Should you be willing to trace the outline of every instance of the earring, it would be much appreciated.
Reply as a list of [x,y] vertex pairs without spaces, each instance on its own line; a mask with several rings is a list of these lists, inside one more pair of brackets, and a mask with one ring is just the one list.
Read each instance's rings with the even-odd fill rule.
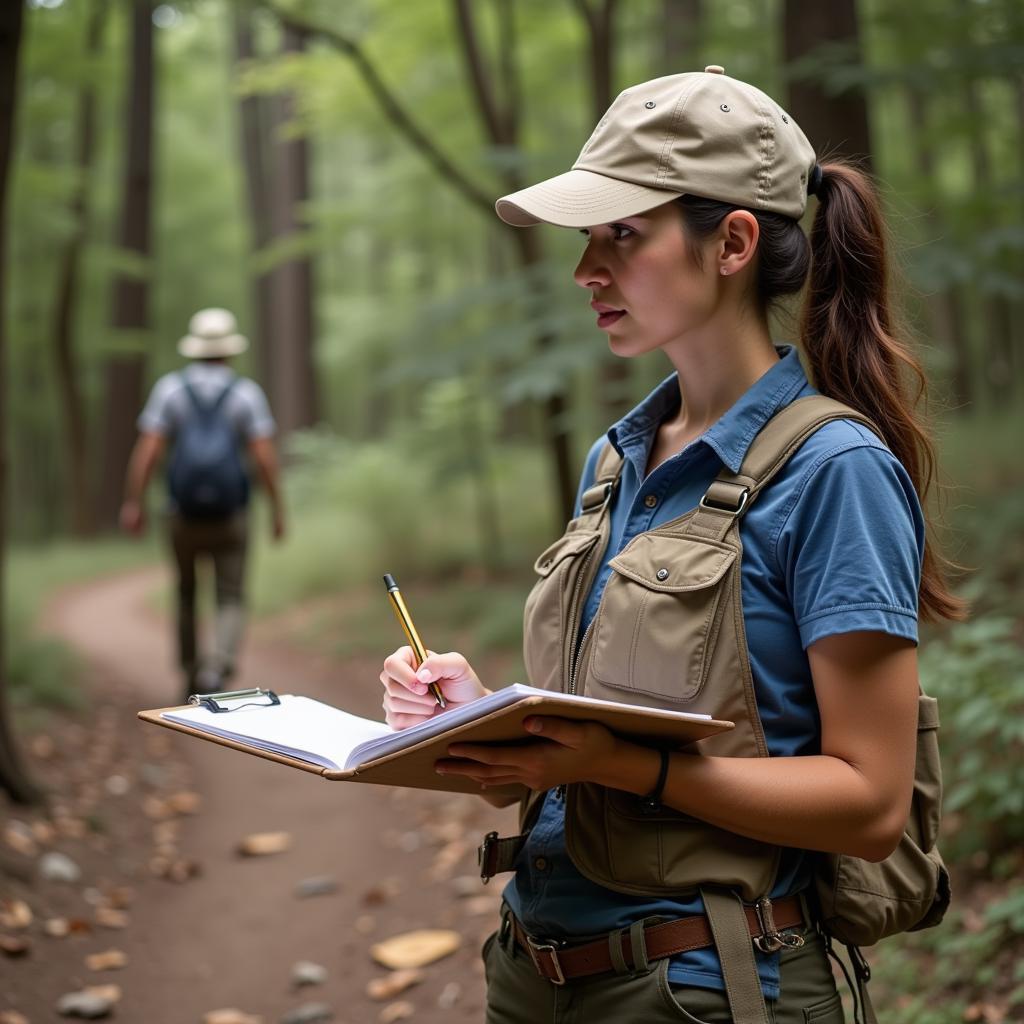
[[729,272],[727,268],[723,266],[723,267],[719,268],[722,275],[727,275]]

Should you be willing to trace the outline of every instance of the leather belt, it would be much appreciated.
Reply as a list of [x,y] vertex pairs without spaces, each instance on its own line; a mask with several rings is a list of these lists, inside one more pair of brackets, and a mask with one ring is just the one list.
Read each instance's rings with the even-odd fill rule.
[[[620,943],[621,958],[627,969],[635,969],[638,962],[658,960],[681,952],[713,946],[714,940],[706,915],[697,915],[649,925],[642,929],[644,948],[639,958],[634,956],[631,937],[640,933],[635,929],[624,929],[581,945],[567,947],[562,943],[533,939],[514,916],[510,914],[509,921],[515,941],[530,957],[539,975],[559,986],[570,980],[616,970],[610,947],[613,941]],[[773,901],[762,899],[754,907],[744,906],[749,933],[761,950],[769,952],[783,948],[795,948],[805,943],[801,934],[786,929],[801,929],[811,923],[805,919],[802,901],[797,895]]]

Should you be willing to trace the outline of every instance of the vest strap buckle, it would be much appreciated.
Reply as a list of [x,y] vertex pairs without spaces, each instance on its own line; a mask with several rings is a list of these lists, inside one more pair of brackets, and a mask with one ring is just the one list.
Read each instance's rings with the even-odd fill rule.
[[764,897],[757,901],[754,908],[761,930],[761,934],[754,937],[754,943],[762,953],[773,953],[783,948],[787,943],[780,934],[775,925],[770,898]]
[[737,517],[743,512],[748,501],[750,492],[749,488],[744,487],[734,499],[716,496],[715,498],[710,497],[711,491],[715,489],[715,484],[701,497],[699,504],[701,508]]

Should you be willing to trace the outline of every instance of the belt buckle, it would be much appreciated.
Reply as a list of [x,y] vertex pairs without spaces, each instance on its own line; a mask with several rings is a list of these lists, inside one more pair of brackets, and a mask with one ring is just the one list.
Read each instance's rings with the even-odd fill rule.
[[491,831],[486,834],[481,844],[478,848],[478,864],[480,871],[480,876],[484,884],[488,884],[494,872],[490,870],[490,853],[498,838],[498,831]]
[[[555,985],[563,986],[567,983],[558,958],[558,951],[556,946],[553,942],[541,943],[535,942],[532,937],[526,935],[528,947],[535,968],[541,976]],[[555,974],[555,978],[548,978],[542,969],[538,957],[538,953],[546,953],[550,955]]]
[[754,944],[761,952],[768,953],[776,952],[782,948],[795,949],[802,947],[805,943],[803,936],[797,932],[791,931],[780,933],[775,925],[770,898],[764,897],[755,904],[755,910],[761,929],[762,934],[754,937]]

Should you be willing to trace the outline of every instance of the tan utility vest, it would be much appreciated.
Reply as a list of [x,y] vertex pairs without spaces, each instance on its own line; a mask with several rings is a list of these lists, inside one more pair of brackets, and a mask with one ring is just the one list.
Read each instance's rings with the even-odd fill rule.
[[[708,714],[735,722],[735,729],[698,742],[697,750],[710,756],[769,757],[756,699],[745,636],[740,573],[742,550],[739,527],[741,516],[804,441],[822,424],[837,419],[853,419],[878,433],[871,421],[850,407],[819,395],[796,400],[770,419],[752,443],[737,474],[723,468],[694,510],[634,538],[610,563],[612,569],[596,613],[576,651],[576,641],[583,607],[610,538],[610,509],[622,461],[609,443],[599,456],[595,484],[583,494],[581,514],[570,522],[563,536],[540,556],[534,566],[539,577],[527,600],[524,615],[524,657],[530,680],[534,686],[634,704]],[[587,782],[568,786],[565,813],[566,846],[571,859],[584,876],[612,890],[644,896],[682,896],[705,886],[728,886],[750,903],[768,895],[776,880],[781,848],[749,839],[665,807],[646,814],[637,796]],[[523,803],[523,829],[532,824],[540,793]]]

